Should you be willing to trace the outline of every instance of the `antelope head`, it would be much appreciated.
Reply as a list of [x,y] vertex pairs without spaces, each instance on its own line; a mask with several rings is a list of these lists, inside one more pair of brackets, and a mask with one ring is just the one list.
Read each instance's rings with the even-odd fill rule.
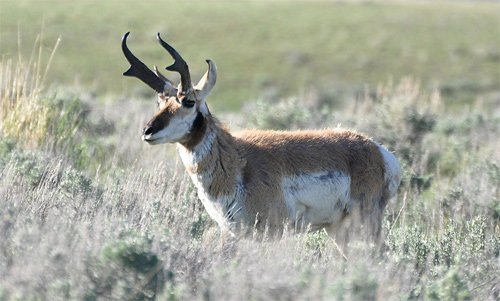
[[170,143],[187,141],[191,130],[194,124],[210,114],[206,103],[206,99],[214,86],[216,81],[216,66],[214,62],[210,60],[205,60],[208,64],[208,70],[197,84],[193,85],[187,63],[174,48],[161,39],[159,32],[157,35],[157,39],[160,44],[174,59],[174,63],[166,68],[166,70],[178,72],[180,75],[180,82],[177,87],[154,67],[154,71],[150,70],[147,66],[131,53],[127,46],[127,40],[129,33],[128,31],[122,38],[122,50],[131,67],[122,75],[138,78],[158,93],[158,110],[151,120],[145,125],[143,130],[142,139],[150,144]]

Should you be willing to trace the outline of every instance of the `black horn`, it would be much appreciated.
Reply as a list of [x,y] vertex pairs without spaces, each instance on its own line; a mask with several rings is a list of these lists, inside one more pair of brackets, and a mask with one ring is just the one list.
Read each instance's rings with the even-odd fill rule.
[[136,57],[132,53],[128,48],[126,43],[128,35],[130,34],[130,32],[126,32],[122,39],[122,50],[126,58],[131,66],[128,70],[123,73],[124,76],[136,77],[145,83],[158,93],[163,93],[165,86],[166,82],[159,77],[152,71],[142,62]]
[[181,82],[182,92],[187,93],[192,87],[192,82],[191,82],[189,69],[187,64],[185,61],[175,49],[167,43],[160,38],[160,33],[157,33],[157,38],[159,42],[169,53],[174,59],[174,63],[165,68],[170,71],[175,71],[179,73],[181,77]]

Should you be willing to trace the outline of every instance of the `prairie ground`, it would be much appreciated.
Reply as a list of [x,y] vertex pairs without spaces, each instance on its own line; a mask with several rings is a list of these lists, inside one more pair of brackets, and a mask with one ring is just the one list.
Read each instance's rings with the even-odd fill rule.
[[[499,3],[360,3],[317,1],[175,3],[155,0],[142,5],[131,1],[88,1],[70,3],[62,1],[0,1],[0,290],[0,300],[499,300],[500,296],[500,25]],[[234,130],[242,128],[291,129],[345,127],[361,131],[394,151],[403,167],[403,180],[396,198],[389,203],[383,222],[384,248],[359,240],[351,240],[345,261],[325,232],[286,234],[278,240],[261,235],[225,240],[204,210],[171,145],[151,147],[140,141],[140,130],[156,109],[153,94],[131,78],[122,79],[121,74],[128,66],[118,48],[122,33],[131,30],[130,46],[146,63],[167,65],[166,56],[152,39],[157,31],[165,32],[191,65],[195,75],[203,72],[205,57],[213,57],[219,65],[219,81],[208,101],[213,113]],[[34,36],[42,31],[44,36],[33,44]],[[58,35],[63,37],[52,55]]]

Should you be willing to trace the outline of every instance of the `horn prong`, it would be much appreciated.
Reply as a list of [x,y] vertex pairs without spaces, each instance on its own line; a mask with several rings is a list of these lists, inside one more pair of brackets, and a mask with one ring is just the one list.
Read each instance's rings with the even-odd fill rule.
[[190,78],[190,74],[188,65],[179,53],[170,45],[161,38],[160,33],[157,33],[157,39],[161,46],[171,55],[174,60],[174,63],[166,68],[166,70],[178,72],[181,77],[181,82],[182,92],[185,93],[192,89],[192,83]]
[[121,46],[123,52],[127,60],[131,64],[130,68],[123,73],[124,76],[136,77],[145,83],[154,90],[158,93],[162,93],[165,91],[165,87],[170,83],[164,80],[157,75],[152,71],[141,61],[131,52],[127,45],[127,39],[130,33],[129,31],[123,35]]

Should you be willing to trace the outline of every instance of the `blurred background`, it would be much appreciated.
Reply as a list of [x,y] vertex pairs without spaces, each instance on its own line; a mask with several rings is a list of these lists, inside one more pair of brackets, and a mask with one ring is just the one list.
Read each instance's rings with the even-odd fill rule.
[[[301,91],[314,89],[333,101],[338,101],[347,95],[366,92],[366,86],[373,90],[378,85],[410,76],[420,81],[425,90],[440,89],[443,97],[451,102],[467,102],[479,97],[498,97],[500,81],[500,16],[498,4],[487,1],[211,1],[121,1],[1,0],[0,5],[0,52],[3,58],[17,58],[19,53],[27,60],[34,49],[35,40],[40,36],[44,56],[49,56],[59,36],[61,40],[48,74],[46,85],[79,85],[92,92],[120,95],[140,94],[153,95],[143,83],[120,75],[129,66],[121,53],[120,42],[123,34],[130,30],[129,48],[150,67],[154,65],[163,68],[171,63],[170,57],[155,41],[157,31],[182,54],[189,64],[194,78],[200,77],[206,69],[205,59],[212,58],[219,67],[218,83],[209,102],[220,110],[237,110],[245,102],[264,95],[283,96],[294,95]],[[167,76],[177,80],[175,73]]]

